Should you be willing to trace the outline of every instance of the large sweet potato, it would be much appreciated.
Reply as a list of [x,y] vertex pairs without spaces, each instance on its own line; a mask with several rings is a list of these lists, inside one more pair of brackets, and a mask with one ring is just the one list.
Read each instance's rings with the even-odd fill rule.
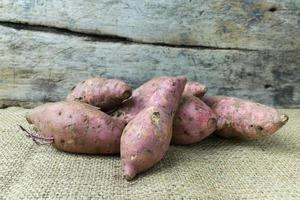
[[[156,90],[157,88],[161,87],[162,83],[166,80],[170,79],[172,77],[164,76],[160,76],[162,77],[157,77],[150,80],[146,82],[132,92],[132,97],[122,103],[122,105],[117,110],[112,113],[112,116],[123,119],[127,122],[128,122],[134,118],[142,109],[144,109],[148,101]],[[203,96],[207,90],[206,86],[203,85],[199,83],[193,81],[189,81],[186,85],[183,94],[186,95],[191,95],[199,97]]]
[[52,138],[54,147],[63,151],[79,153],[100,154],[112,154],[119,153],[120,149],[120,139],[125,123],[117,119],[113,119],[113,118],[94,107],[84,103],[74,102],[58,102],[56,103],[48,103],[37,107],[30,111],[26,116],[27,121],[35,126],[40,137],[48,138]]
[[202,101],[198,98],[190,95],[185,95],[187,96],[182,96],[178,109],[174,117],[173,134],[171,144],[191,144],[196,143],[200,141],[208,136],[216,130],[217,122],[216,116],[213,112],[210,107],[209,107]]
[[129,180],[135,177],[137,173],[142,172],[150,168],[162,159],[168,149],[172,135],[172,130],[173,118],[177,108],[186,80],[184,77],[175,77],[173,78],[169,78],[162,82],[160,86],[152,96],[145,107],[128,123],[123,132],[121,139],[121,155],[123,174],[125,178]]
[[211,105],[213,110],[216,114],[218,118],[216,134],[222,137],[229,138],[233,137],[249,139],[258,139],[272,134],[282,127],[288,120],[288,116],[284,114],[280,114],[277,110],[268,106],[264,105],[254,102],[233,97],[219,96],[214,96],[212,97],[205,97],[204,101]]
[[112,109],[116,106],[120,105],[122,101],[123,101],[131,96],[132,88],[124,82],[120,80],[115,79],[97,78],[92,78],[81,82],[73,88],[69,95],[67,96],[66,100],[71,101],[75,100],[86,103],[98,107],[102,110],[106,111]]

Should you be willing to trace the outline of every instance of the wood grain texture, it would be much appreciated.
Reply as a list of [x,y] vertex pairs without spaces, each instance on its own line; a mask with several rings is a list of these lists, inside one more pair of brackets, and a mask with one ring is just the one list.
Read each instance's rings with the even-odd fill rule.
[[135,87],[154,76],[163,75],[185,75],[190,79],[199,81],[207,85],[209,89],[209,94],[220,94],[231,95],[254,100],[267,104],[285,107],[300,107],[300,54],[299,50],[287,51],[249,51],[227,50],[206,50],[195,48],[172,48],[141,44],[114,42],[96,41],[89,37],[83,37],[45,32],[14,29],[0,26],[0,108],[12,105],[19,105],[25,107],[31,107],[47,101],[57,101],[65,98],[70,88],[80,81],[90,77],[99,76],[118,78],[123,79]]
[[137,0],[88,0],[84,1],[64,0],[2,0],[0,3],[0,21],[18,22],[64,28],[75,31],[87,33],[92,33],[100,35],[111,35],[123,37],[139,42],[152,43],[160,43],[176,45],[181,45],[204,46],[218,48],[230,48],[270,50],[291,50],[300,49],[300,0],[208,0],[147,0],[143,1]]

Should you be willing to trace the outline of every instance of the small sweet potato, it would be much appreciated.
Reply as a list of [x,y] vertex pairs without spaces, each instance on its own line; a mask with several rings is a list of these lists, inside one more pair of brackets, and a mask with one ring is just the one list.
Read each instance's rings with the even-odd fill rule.
[[179,106],[174,118],[173,130],[173,134],[171,144],[191,144],[196,143],[200,141],[208,136],[216,130],[217,122],[216,116],[213,112],[210,107],[209,107],[202,101],[198,98],[190,95],[185,95],[187,96],[182,96]]
[[120,139],[125,123],[117,119],[114,119],[96,108],[87,104],[73,101],[74,102],[64,102],[48,103],[37,107],[30,111],[26,116],[27,121],[36,128],[40,139],[47,138],[47,140],[52,138],[54,147],[63,151],[76,153],[99,154],[115,154],[120,152]]
[[75,100],[86,103],[98,107],[102,110],[106,111],[112,109],[117,106],[123,101],[131,96],[132,91],[131,87],[124,82],[120,80],[115,79],[97,78],[93,78],[80,82],[77,86],[73,87],[70,93],[65,100],[70,101]]
[[188,81],[186,85],[184,90],[183,95],[191,95],[196,97],[201,98],[204,96],[207,91],[208,90],[206,86],[199,83],[195,81]]
[[[161,77],[156,77],[146,82],[132,92],[132,97],[122,103],[122,105],[117,110],[112,113],[112,116],[123,119],[124,120],[128,123],[131,120],[143,109],[144,109],[148,101],[156,90],[158,88],[159,88],[164,81],[169,79],[172,77],[164,76],[159,76]],[[189,81],[186,85],[183,93],[186,95],[193,95],[198,97],[202,97],[205,93],[207,90],[206,86],[203,85],[199,83],[193,81]]]
[[212,97],[205,97],[204,101],[212,105],[212,109],[216,114],[218,118],[216,134],[222,137],[229,138],[235,137],[239,138],[252,139],[259,139],[266,136],[270,135],[274,133],[284,125],[288,120],[288,116],[284,114],[280,114],[277,110],[268,106],[258,103],[254,102],[233,97],[219,96]]
[[180,97],[184,89],[184,85],[186,84],[186,78],[182,77],[172,77],[174,78],[169,78],[162,82],[160,86],[151,97],[144,109],[143,109],[128,123],[123,132],[121,139],[121,155],[123,174],[126,179],[130,180],[136,176],[136,174],[144,171],[150,168],[162,159],[169,147],[172,135],[172,130],[173,118],[179,103]]

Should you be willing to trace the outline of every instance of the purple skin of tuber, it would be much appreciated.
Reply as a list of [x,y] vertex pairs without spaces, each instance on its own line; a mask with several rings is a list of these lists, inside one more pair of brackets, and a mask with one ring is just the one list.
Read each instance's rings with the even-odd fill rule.
[[195,81],[188,81],[185,87],[183,94],[185,96],[194,96],[200,98],[201,98],[206,94],[207,90],[208,90],[206,86],[199,83]]
[[189,95],[191,96],[182,96],[179,106],[174,118],[173,130],[173,134],[171,143],[174,144],[183,145],[196,143],[202,140],[207,137],[215,131],[217,126],[217,120],[216,116],[212,110],[203,101],[196,97]]
[[127,125],[123,131],[121,139],[121,159],[123,172],[123,176],[128,180],[132,179],[139,173],[145,171],[153,166],[163,158],[169,147],[172,135],[173,118],[177,109],[182,92],[186,83],[186,77],[175,77],[169,78],[162,82],[160,86],[152,95],[145,108],[138,113]]
[[[31,110],[26,116],[27,121],[37,129],[38,135],[31,134],[27,132],[27,136],[33,139],[37,144],[37,140],[44,144],[52,142],[53,146],[58,149],[63,151],[76,153],[97,154],[117,154],[120,150],[120,139],[125,123],[117,119],[114,119],[96,108],[90,105],[73,101],[74,102],[64,102],[48,103],[37,107]],[[49,141],[51,137],[53,141]]]
[[123,81],[115,79],[109,79],[103,78],[97,77],[99,78],[92,78],[81,82],[74,87],[68,95],[66,99],[68,101],[78,101],[92,105],[98,107],[102,110],[107,111],[115,107],[120,105],[123,101],[127,99],[131,96],[132,90],[130,86],[129,86]]
[[[173,77],[163,76],[159,76],[161,77],[156,77],[146,82],[139,87],[133,91],[131,98],[130,98],[122,103],[122,104],[117,110],[112,113],[112,116],[123,120],[127,122],[127,123],[131,120],[143,109],[147,106],[147,103],[157,88],[159,88],[164,81],[167,80]],[[206,86],[194,81],[188,81],[186,84],[185,89],[184,87],[183,95],[191,95],[196,96],[200,98],[205,94],[207,90]]]
[[227,138],[232,138],[234,137],[244,139],[259,139],[274,133],[287,123],[288,119],[289,119],[287,115],[281,114],[275,109],[265,105],[258,103],[254,102],[233,97],[220,96],[204,97],[203,100],[209,105],[211,105],[212,110],[215,112],[218,118],[216,135]]
[[225,96],[204,96],[201,98],[204,103],[205,101],[205,105],[206,103],[209,107],[213,107],[213,105],[223,99],[228,98]]

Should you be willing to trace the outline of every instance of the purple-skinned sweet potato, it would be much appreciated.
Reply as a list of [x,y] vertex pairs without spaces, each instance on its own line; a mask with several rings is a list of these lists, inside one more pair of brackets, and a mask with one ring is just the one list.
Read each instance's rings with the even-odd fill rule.
[[69,102],[63,102],[49,103],[36,107],[26,114],[26,118],[29,123],[34,125],[35,128],[40,139],[52,140],[53,146],[62,151],[77,153],[98,154],[115,154],[120,152],[120,139],[125,123],[117,119],[114,119],[108,115],[97,109],[97,108],[87,104],[73,101]]
[[70,101],[74,101],[74,100],[86,103],[98,107],[102,110],[106,111],[112,109],[120,104],[131,96],[132,91],[131,87],[121,80],[101,78],[92,78],[81,82],[74,87],[72,89],[70,93],[65,100]]
[[[123,102],[121,106],[116,110],[112,113],[112,116],[119,118],[126,121],[127,123],[135,117],[146,105],[148,101],[156,90],[156,89],[160,87],[163,82],[172,77],[164,76],[159,76],[161,77],[156,77],[146,82],[139,87],[133,91],[131,98]],[[203,96],[207,90],[206,86],[203,85],[194,81],[188,81],[186,84],[183,94],[186,95],[191,95],[199,97]]]
[[211,107],[216,103],[225,98],[227,97],[225,96],[204,96],[200,99],[202,99],[202,101],[204,101],[206,105],[209,105],[207,106]]
[[180,144],[180,145],[197,143],[205,138],[215,131],[217,126],[217,120],[216,116],[213,112],[210,107],[209,107],[202,101],[198,98],[190,95],[188,96],[182,96],[179,106],[174,118],[173,130],[173,134],[171,143],[174,144]]
[[259,139],[274,133],[284,125],[288,120],[288,116],[284,114],[280,114],[277,110],[268,106],[258,103],[254,102],[233,97],[219,96],[213,96],[211,97],[205,97],[204,101],[211,105],[212,110],[214,111],[218,118],[216,134],[222,137],[229,138],[235,137],[245,139]]
[[205,94],[207,91],[208,90],[206,86],[199,83],[195,81],[188,81],[186,85],[185,84],[185,88],[183,94],[184,95],[189,95],[194,96],[200,98],[202,98]]
[[186,83],[186,78],[182,77],[173,77],[167,79],[161,83],[160,87],[155,91],[145,107],[128,123],[123,132],[121,139],[121,156],[123,175],[127,180],[133,179],[137,174],[150,168],[162,159],[169,147],[172,135],[173,118],[177,109],[184,87]]

